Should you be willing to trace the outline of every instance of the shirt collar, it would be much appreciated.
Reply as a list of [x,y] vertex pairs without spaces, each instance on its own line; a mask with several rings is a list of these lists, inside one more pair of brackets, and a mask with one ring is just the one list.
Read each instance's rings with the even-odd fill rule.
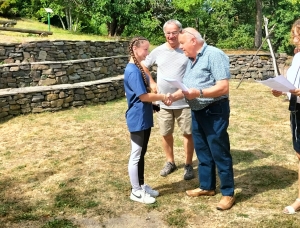
[[[196,60],[197,59],[202,56],[207,46],[208,46],[207,43],[203,43],[202,47],[201,47],[199,51],[198,49],[198,52],[196,56]],[[193,61],[194,61],[194,58],[189,57],[190,60]]]
[[207,43],[203,43],[203,44],[197,55],[197,56],[201,57],[199,56],[202,56],[207,46],[208,46]]

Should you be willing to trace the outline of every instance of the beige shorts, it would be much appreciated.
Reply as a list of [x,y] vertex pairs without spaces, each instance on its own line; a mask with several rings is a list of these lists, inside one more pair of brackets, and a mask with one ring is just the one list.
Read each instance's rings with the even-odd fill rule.
[[174,129],[175,119],[183,135],[187,135],[192,134],[192,125],[191,114],[191,110],[190,108],[176,109],[165,109],[161,108],[161,109],[157,114],[157,118],[160,131],[161,135],[164,136],[174,133]]

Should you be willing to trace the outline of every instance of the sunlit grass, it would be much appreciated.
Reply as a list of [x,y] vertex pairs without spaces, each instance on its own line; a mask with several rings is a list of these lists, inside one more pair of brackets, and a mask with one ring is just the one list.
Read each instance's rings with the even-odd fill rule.
[[[245,81],[236,89],[238,81],[230,81],[230,95],[231,113],[229,131],[234,168],[237,204],[230,210],[223,213],[214,209],[221,197],[218,181],[217,196],[194,198],[186,196],[185,190],[199,187],[198,178],[188,181],[183,180],[184,151],[182,144],[182,137],[177,127],[175,129],[175,160],[179,169],[164,179],[158,174],[165,161],[165,156],[161,147],[161,138],[154,113],[155,125],[152,131],[146,156],[145,178],[147,183],[161,192],[155,204],[145,205],[133,202],[129,200],[130,186],[127,170],[127,166],[130,150],[130,140],[125,119],[127,104],[124,98],[102,105],[97,105],[51,113],[32,114],[16,117],[10,120],[1,122],[0,159],[0,223],[5,227],[24,227],[29,224],[33,227],[82,227],[91,223],[98,227],[115,223],[125,215],[132,219],[121,227],[132,227],[136,215],[138,221],[145,221],[149,213],[155,213],[155,221],[159,221],[166,227],[295,227],[299,222],[299,216],[287,216],[282,213],[282,209],[293,202],[297,195],[297,162],[292,148],[289,121],[288,103],[284,97],[276,98],[272,96],[268,88],[258,83]],[[196,156],[194,156],[193,163],[196,174],[198,170]]]
[[[114,41],[117,39],[113,37],[104,36],[100,36],[91,34],[85,34],[73,32],[56,27],[57,26],[50,25],[50,30],[53,34],[46,37],[42,37],[35,34],[17,32],[7,31],[0,31],[0,35],[2,39],[0,43],[11,42],[22,42],[26,41],[47,40],[76,40],[99,41]],[[48,24],[29,19],[21,18],[23,19],[18,20],[16,25],[13,27],[16,28],[34,30],[45,31],[49,31]],[[5,18],[0,18],[2,20],[8,20]]]

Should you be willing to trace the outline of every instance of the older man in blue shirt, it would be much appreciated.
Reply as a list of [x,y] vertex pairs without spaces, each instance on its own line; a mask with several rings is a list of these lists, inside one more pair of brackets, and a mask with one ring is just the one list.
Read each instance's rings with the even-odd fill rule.
[[229,97],[229,81],[230,77],[229,64],[229,59],[222,50],[206,44],[204,40],[198,31],[192,28],[185,28],[179,36],[180,47],[190,59],[188,63],[183,82],[187,87],[189,91],[178,91],[172,94],[174,101],[184,96],[192,111],[192,133],[197,157],[199,161],[198,172],[200,183],[200,187],[196,189],[186,191],[187,195],[192,196],[212,196],[216,194],[216,166],[218,171],[218,175],[220,179],[220,190],[223,196],[217,206],[217,210],[226,210],[231,208],[235,202],[234,193],[234,180],[232,158],[230,151],[230,144],[229,137],[227,130],[229,123],[230,109],[228,95]]

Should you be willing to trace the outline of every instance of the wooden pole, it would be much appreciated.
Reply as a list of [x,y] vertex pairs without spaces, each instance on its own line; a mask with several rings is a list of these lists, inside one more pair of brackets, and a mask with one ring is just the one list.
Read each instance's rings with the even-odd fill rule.
[[0,19],[0,24],[7,25],[15,25],[18,23],[15,21],[11,21],[7,20],[9,21],[1,20]]
[[15,32],[28,33],[37,34],[42,35],[40,34],[52,35],[53,33],[54,32],[44,31],[39,30],[23,29],[18,28],[4,27],[0,27],[0,30],[9,31]]
[[252,60],[248,66],[246,70],[242,76],[242,77],[239,83],[236,88],[237,89],[238,89],[243,80],[246,73],[253,62],[255,58],[262,46],[273,31],[273,28],[274,30],[276,24],[274,24],[272,28],[270,30],[268,36],[265,37],[257,51],[255,55],[253,56]]
[[267,39],[267,43],[268,43],[272,58],[273,64],[273,65],[275,76],[278,76],[279,75],[278,70],[278,68],[274,52],[272,46],[269,36],[268,27],[268,19],[264,16],[263,16],[265,24],[264,25]]

